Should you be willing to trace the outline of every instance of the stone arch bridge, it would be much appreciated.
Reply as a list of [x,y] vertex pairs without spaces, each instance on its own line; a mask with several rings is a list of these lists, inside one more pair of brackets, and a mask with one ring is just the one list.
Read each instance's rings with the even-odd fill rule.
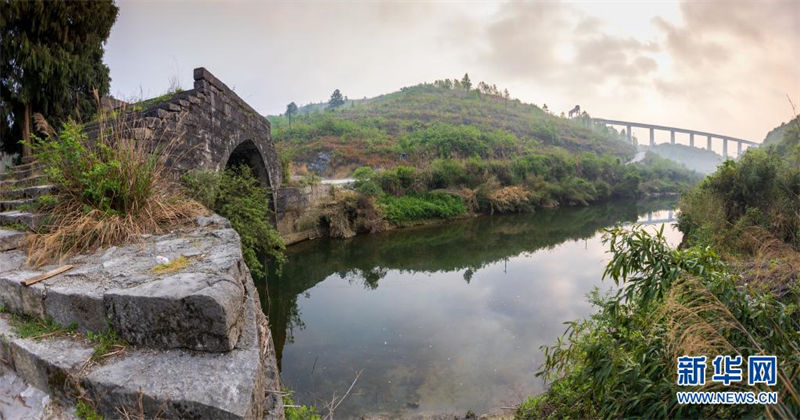
[[[178,173],[199,169],[220,170],[232,165],[247,164],[263,185],[269,187],[272,193],[272,206],[274,211],[282,181],[281,165],[271,137],[271,126],[267,118],[258,113],[226,85],[203,67],[194,69],[194,88],[176,93],[167,97],[130,104],[118,103],[107,107],[124,115],[124,129],[133,131],[133,138],[150,141],[154,146],[168,150],[168,167]],[[96,126],[86,128],[91,137]]]

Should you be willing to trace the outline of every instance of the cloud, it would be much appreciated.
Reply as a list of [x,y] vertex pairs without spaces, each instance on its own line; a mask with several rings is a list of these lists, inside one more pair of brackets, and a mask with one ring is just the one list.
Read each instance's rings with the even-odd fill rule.
[[119,4],[121,10],[107,47],[106,60],[111,69],[113,94],[134,95],[156,96],[165,90],[171,76],[178,75],[185,88],[191,86],[191,68],[205,65],[262,113],[281,113],[290,100],[300,104],[327,99],[334,87],[351,97],[374,96],[417,83],[469,73],[471,77],[508,88],[514,96],[528,102],[547,103],[552,110],[567,110],[578,102],[593,115],[687,127],[760,140],[766,131],[791,117],[785,93],[800,101],[800,3],[796,1],[723,2],[719,1],[668,3],[524,2],[459,4],[447,2],[349,2],[327,1],[281,2],[143,2],[122,0]]
[[556,86],[563,96],[584,97],[613,88],[623,91],[646,83],[648,75],[658,70],[658,63],[648,55],[658,51],[658,45],[607,32],[603,21],[582,11],[571,4],[548,2],[544,3],[510,3],[498,12],[497,17],[487,28],[486,35],[488,46],[481,59],[490,68],[490,72],[509,78],[542,86]]

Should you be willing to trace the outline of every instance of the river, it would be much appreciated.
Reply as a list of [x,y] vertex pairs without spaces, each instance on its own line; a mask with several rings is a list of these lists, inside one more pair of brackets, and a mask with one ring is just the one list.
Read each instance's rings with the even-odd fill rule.
[[[268,315],[285,386],[295,391],[295,402],[323,407],[335,396],[342,397],[359,374],[350,393],[335,412],[337,417],[348,418],[367,414],[395,416],[450,413],[463,415],[469,410],[479,414],[517,405],[524,397],[541,392],[545,384],[534,375],[543,360],[542,345],[551,345],[564,331],[564,322],[585,317],[594,311],[585,296],[595,287],[608,291],[613,285],[600,279],[607,259],[600,229],[619,223],[646,221],[649,212],[652,220],[664,220],[675,205],[674,200],[639,202],[616,202],[589,207],[539,211],[533,214],[489,216],[445,224],[361,236],[346,240],[315,240],[291,246],[281,275],[271,274],[268,284],[260,283],[261,302]],[[674,246],[682,236],[671,224],[664,230]]]

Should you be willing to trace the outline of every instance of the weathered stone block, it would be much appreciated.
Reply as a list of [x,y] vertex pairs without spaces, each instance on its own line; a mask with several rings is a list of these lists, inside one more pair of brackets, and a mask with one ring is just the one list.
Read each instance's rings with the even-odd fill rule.
[[104,300],[102,294],[98,292],[51,287],[47,290],[44,301],[44,308],[46,315],[52,318],[61,325],[68,325],[75,322],[81,330],[97,332],[105,330],[108,326],[108,321],[106,317]]
[[12,361],[15,371],[28,382],[38,388],[58,396],[65,396],[70,388],[69,374],[74,373],[91,357],[93,349],[73,340],[61,339],[37,341],[33,339],[24,339],[18,338],[13,341],[11,348]]
[[10,230],[0,229],[0,252],[18,248],[20,246],[21,246],[26,234],[25,232]]
[[213,277],[203,273],[182,273],[127,289],[110,290],[105,295],[105,304],[113,326],[123,338],[131,342],[157,348],[172,348],[181,347],[196,350],[221,352],[233,349],[238,339],[243,321],[243,307],[244,291],[240,282],[231,277]]

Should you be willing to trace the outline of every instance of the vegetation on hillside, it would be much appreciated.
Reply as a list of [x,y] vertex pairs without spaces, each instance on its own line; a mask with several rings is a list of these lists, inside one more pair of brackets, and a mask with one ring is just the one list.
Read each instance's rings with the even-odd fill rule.
[[271,117],[274,138],[285,162],[291,161],[295,173],[311,171],[328,176],[351,176],[356,178],[355,189],[359,194],[376,199],[382,215],[390,224],[401,225],[428,219],[449,219],[471,213],[504,213],[529,211],[543,207],[586,205],[609,199],[679,192],[699,181],[699,175],[679,165],[651,154],[636,164],[626,164],[636,150],[624,135],[602,124],[594,124],[587,114],[571,119],[551,115],[547,110],[512,99],[508,93],[480,81],[475,90],[466,74],[461,80],[439,80],[432,84],[421,84],[375,98],[341,103],[341,93],[335,90],[326,111],[288,106],[286,116]]
[[634,154],[635,148],[616,131],[603,125],[593,125],[588,117],[571,120],[554,116],[534,105],[526,104],[485,87],[469,91],[439,81],[433,84],[422,84],[374,98],[345,104],[334,111],[305,113],[271,117],[273,136],[282,152],[290,154],[299,166],[310,162],[320,153],[332,153],[334,166],[351,170],[359,166],[390,167],[400,164],[420,166],[431,160],[442,158],[463,158],[502,159],[531,152],[548,153],[557,151],[588,152],[625,157]]
[[[375,171],[368,167],[359,168],[354,173],[355,180],[354,188],[362,194],[378,198],[378,202],[383,205],[388,219],[394,223],[430,218],[452,218],[468,212],[488,214],[522,212],[547,207],[584,205],[613,198],[631,198],[649,194],[673,191],[690,186],[695,181],[693,175],[675,167],[667,161],[656,156],[648,156],[645,164],[626,165],[618,159],[609,156],[601,157],[588,153],[575,156],[564,153],[551,154],[531,154],[518,158],[503,160],[484,160],[473,158],[464,160],[438,159],[421,169],[409,166],[398,166],[384,171]],[[452,197],[446,210],[434,211],[447,196]]]
[[[612,257],[604,275],[619,284],[619,292],[606,296],[592,295],[592,301],[600,310],[589,319],[570,323],[566,335],[546,351],[546,360],[540,373],[551,383],[548,391],[519,405],[518,418],[677,417],[745,417],[796,418],[800,413],[800,240],[800,160],[797,155],[780,152],[798,148],[800,128],[787,127],[779,144],[767,149],[748,150],[739,162],[727,162],[682,199],[679,226],[685,235],[682,250],[669,249],[661,233],[651,234],[640,228],[627,231],[620,228],[609,230],[606,238]],[[709,380],[703,387],[680,387],[676,385],[676,358],[685,355],[744,355],[776,355],[778,362],[778,381],[776,387],[748,386],[740,382],[727,387]],[[715,391],[777,391],[779,402],[774,405],[678,405],[675,392],[697,390]]]

